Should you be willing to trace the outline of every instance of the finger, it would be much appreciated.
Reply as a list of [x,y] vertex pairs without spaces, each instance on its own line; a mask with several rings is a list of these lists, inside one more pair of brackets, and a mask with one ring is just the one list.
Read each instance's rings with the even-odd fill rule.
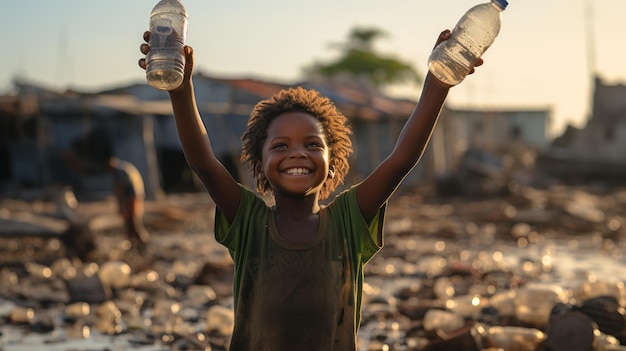
[[480,66],[483,65],[484,62],[482,58],[479,58],[471,69],[469,73],[467,74],[473,74],[475,72],[475,68]]
[[446,29],[447,30],[442,31],[438,37],[436,43],[434,47],[438,46],[440,43],[444,41],[449,39],[451,37],[451,33],[450,30]]
[[143,39],[147,42],[149,42],[150,35],[150,31],[145,31],[143,34]]
[[140,49],[141,53],[145,54],[144,55],[148,53],[150,49],[150,46],[148,44],[144,43],[140,45]]
[[146,68],[146,63],[145,58],[142,58],[138,60],[138,63],[139,67],[145,70]]

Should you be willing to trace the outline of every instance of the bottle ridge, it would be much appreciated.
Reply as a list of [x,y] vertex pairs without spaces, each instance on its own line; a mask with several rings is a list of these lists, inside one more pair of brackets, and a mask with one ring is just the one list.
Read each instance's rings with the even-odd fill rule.
[[183,49],[186,42],[187,32],[187,23],[188,19],[186,10],[182,3],[178,0],[160,0],[151,11],[149,29],[151,33],[149,41],[150,49],[146,57],[146,78],[149,85],[161,90],[171,90],[177,88],[181,84],[183,80],[185,60]]
[[469,73],[483,53],[490,47],[499,33],[501,27],[502,13],[508,5],[507,0],[491,0],[490,2],[478,4],[468,10],[459,20],[451,32],[451,37],[437,46],[431,54],[428,60],[429,71],[440,81],[452,86],[459,84]]

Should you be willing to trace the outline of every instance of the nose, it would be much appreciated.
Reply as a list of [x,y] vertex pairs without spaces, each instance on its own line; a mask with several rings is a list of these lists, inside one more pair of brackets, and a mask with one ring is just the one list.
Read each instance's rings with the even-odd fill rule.
[[303,148],[297,147],[298,148],[293,148],[292,151],[289,156],[291,158],[307,158],[308,156],[306,152]]

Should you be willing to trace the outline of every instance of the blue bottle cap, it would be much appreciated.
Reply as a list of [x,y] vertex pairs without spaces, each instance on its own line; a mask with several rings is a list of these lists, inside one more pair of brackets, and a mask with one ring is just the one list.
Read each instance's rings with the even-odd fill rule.
[[508,5],[508,4],[507,0],[493,0],[491,1],[495,3],[499,6],[504,10]]

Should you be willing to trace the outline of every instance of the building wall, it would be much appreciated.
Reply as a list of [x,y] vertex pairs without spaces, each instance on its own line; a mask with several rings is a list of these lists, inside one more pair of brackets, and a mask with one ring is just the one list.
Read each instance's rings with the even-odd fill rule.
[[[193,177],[184,159],[167,93],[141,83],[94,95],[53,96],[44,104],[40,104],[40,113],[47,116],[45,149],[58,155],[42,155],[55,164],[76,138],[98,130],[103,130],[109,135],[114,155],[134,163],[143,174],[148,196],[157,195],[164,181],[164,170],[168,171],[165,177],[169,183]],[[539,149],[547,144],[546,129],[549,111],[489,111],[453,110],[444,108],[439,122],[420,162],[405,180],[402,186],[411,186],[453,169],[459,156],[470,147],[503,148],[515,138]],[[391,153],[402,127],[414,106],[412,102],[388,98],[371,91],[354,88],[342,89],[331,85],[318,88],[312,82],[309,88],[332,93],[339,102],[338,106],[348,117],[353,128],[353,166],[348,183],[359,181],[373,170]],[[241,138],[254,105],[283,86],[252,80],[223,80],[199,76],[194,78],[198,106],[216,154],[242,182],[246,183],[247,171],[239,161]],[[34,182],[35,175],[44,179],[49,173],[61,179],[74,179],[64,174],[64,170],[49,172],[40,165],[42,140],[34,138],[14,141],[10,145],[21,145],[18,151],[12,146],[16,178]],[[102,190],[106,187],[101,179],[89,177],[81,181],[89,188]],[[623,141],[622,131],[614,129]]]
[[453,120],[451,128],[454,128],[454,134],[457,139],[457,143],[465,143],[467,147],[483,148],[492,150],[505,148],[513,142],[517,142],[540,150],[545,148],[550,144],[547,135],[547,128],[549,120],[549,110],[488,110],[484,111],[470,110],[459,110],[451,109],[448,118]]
[[605,84],[601,79],[596,78],[595,85],[592,115],[585,127],[574,134],[565,142],[551,148],[550,153],[569,160],[578,160],[588,162],[605,162],[619,164],[623,164],[624,155],[626,151],[626,86],[620,84],[616,85]]

